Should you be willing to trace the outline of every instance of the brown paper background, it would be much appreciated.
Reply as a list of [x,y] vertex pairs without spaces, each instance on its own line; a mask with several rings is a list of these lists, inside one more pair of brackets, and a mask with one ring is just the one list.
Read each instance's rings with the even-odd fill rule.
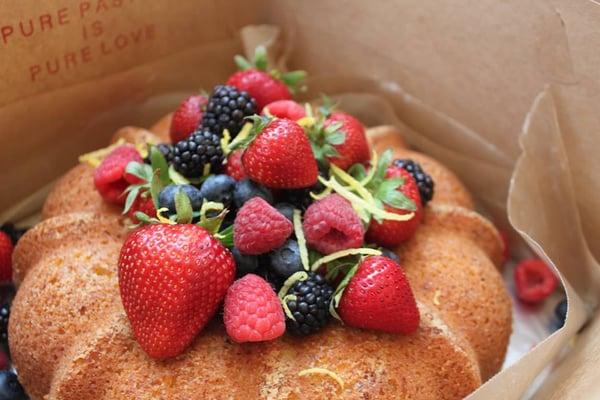
[[[178,2],[129,0],[115,1],[122,6],[76,18],[82,0],[62,0],[50,4],[31,0],[13,0],[0,4],[0,29],[49,14],[55,25],[28,38],[10,37],[7,44],[0,39],[0,138],[0,170],[5,171],[0,178],[2,210],[19,202],[19,207],[0,215],[24,217],[40,206],[40,196],[29,197],[74,164],[77,154],[104,145],[114,130],[122,125],[148,125],[177,104],[184,93],[222,81],[232,70],[231,55],[251,47],[254,31],[237,32],[248,23],[270,23],[282,26],[283,45],[275,46],[276,59],[310,71],[314,76],[307,99],[322,91],[344,95],[344,104],[368,123],[392,122],[401,127],[410,142],[451,166],[477,195],[480,202],[499,224],[506,224],[507,193],[511,222],[535,250],[560,270],[570,303],[567,324],[516,364],[503,371],[470,397],[476,399],[517,399],[576,332],[597,302],[598,264],[600,253],[600,187],[598,151],[600,138],[597,111],[599,89],[600,5],[588,0],[401,0],[373,3],[357,1],[182,1]],[[575,342],[575,348],[538,393],[537,398],[593,398],[600,395],[593,383],[600,373],[594,367],[599,323],[593,321]],[[154,25],[155,37],[42,80],[30,81],[29,67],[87,46],[96,49],[146,24]],[[82,28],[100,20],[105,32],[99,38],[82,38]],[[56,11],[64,7],[70,17],[68,25],[56,25]],[[382,112],[360,115],[374,106]],[[90,1],[92,8],[102,2]]]

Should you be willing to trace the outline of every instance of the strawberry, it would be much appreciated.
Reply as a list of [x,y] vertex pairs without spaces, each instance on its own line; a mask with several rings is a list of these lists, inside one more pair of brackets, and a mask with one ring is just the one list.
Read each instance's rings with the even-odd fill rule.
[[259,46],[255,51],[254,59],[252,63],[240,56],[236,56],[235,61],[241,70],[231,75],[227,80],[226,84],[247,92],[256,100],[258,113],[268,104],[278,100],[290,100],[295,87],[305,76],[304,71],[296,71],[285,73],[281,73],[275,70],[267,72],[267,62],[266,51],[263,46]]
[[272,188],[289,189],[310,187],[316,183],[318,174],[317,163],[313,154],[310,143],[302,127],[295,122],[287,119],[281,119],[269,120],[263,117],[255,120],[253,131],[254,138],[242,155],[242,162],[247,175],[253,180],[265,186]]
[[364,259],[357,267],[356,272],[342,290],[337,311],[343,322],[349,326],[386,332],[408,334],[415,332],[419,325],[420,317],[416,302],[410,285],[400,265],[389,258],[381,256],[371,256]]
[[6,232],[0,231],[0,282],[8,282],[12,280],[12,255],[14,247],[12,241],[10,237]]
[[135,217],[135,213],[139,211],[143,213],[150,217],[156,216],[156,209],[153,202],[152,198],[148,192],[146,192],[138,195],[133,203],[127,212],[128,217],[135,223],[141,222]]
[[103,199],[108,202],[121,205],[125,203],[126,198],[123,194],[129,185],[142,182],[140,178],[126,172],[127,165],[131,162],[143,163],[142,158],[134,146],[130,144],[126,144],[116,148],[104,158],[98,167],[94,170],[94,184]]
[[225,298],[223,318],[227,333],[236,343],[274,340],[285,333],[285,318],[280,301],[270,284],[262,278],[253,274],[248,274],[235,282],[228,290]]
[[172,143],[178,142],[187,138],[190,134],[194,132],[199,125],[202,119],[202,111],[208,101],[207,97],[200,95],[197,95],[189,97],[182,102],[175,111],[172,118],[169,133]]
[[118,263],[118,275],[121,298],[135,337],[140,345],[149,356],[156,359],[164,359],[181,354],[213,316],[218,308],[234,278],[235,272],[235,262],[230,252],[205,229],[195,225],[187,224],[168,225],[163,223],[144,226],[132,232],[127,238],[122,247]]
[[243,150],[239,149],[233,151],[228,157],[224,168],[226,174],[238,181],[246,177],[246,173],[242,164],[242,158]]
[[279,118],[285,118],[290,119],[296,121],[306,116],[306,113],[304,107],[298,103],[292,100],[277,100],[265,106],[262,111],[262,114],[268,116],[273,116]]
[[325,120],[324,125],[325,129],[334,126],[340,126],[336,130],[344,135],[344,140],[333,146],[338,155],[326,157],[328,161],[333,164],[344,170],[357,163],[362,163],[370,160],[370,149],[366,138],[365,129],[361,122],[352,116],[348,114],[340,112],[334,112]]
[[[366,238],[368,242],[373,242],[389,248],[394,248],[402,242],[408,240],[415,232],[419,226],[422,218],[423,210],[418,186],[410,173],[404,169],[390,164],[386,171],[386,179],[401,178],[403,182],[398,190],[416,205],[416,210],[414,215],[410,220],[402,221],[384,220],[380,222],[373,219],[370,224],[366,234]],[[394,207],[388,204],[384,204],[384,209],[389,212],[400,214],[406,214],[412,211]]]

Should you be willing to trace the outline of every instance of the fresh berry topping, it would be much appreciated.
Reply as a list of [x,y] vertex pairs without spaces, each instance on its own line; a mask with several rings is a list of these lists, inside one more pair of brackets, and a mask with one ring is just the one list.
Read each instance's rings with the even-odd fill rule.
[[395,262],[399,264],[400,264],[400,259],[399,255],[395,252],[389,249],[385,248],[380,248],[381,254],[383,256],[391,259]]
[[233,341],[240,343],[266,341],[278,338],[285,332],[285,317],[278,297],[268,282],[255,274],[249,274],[235,282],[228,290],[225,298],[223,318],[227,333]]
[[338,155],[332,156],[326,154],[328,161],[333,164],[344,170],[355,164],[365,162],[369,160],[371,155],[365,132],[365,128],[360,121],[348,114],[340,112],[334,112],[325,120],[324,125],[325,131],[329,127],[337,126],[338,128],[333,130],[334,134],[342,134],[343,138],[338,145],[337,141],[332,147]]
[[26,233],[28,229],[26,228],[17,228],[14,224],[10,223],[5,223],[0,227],[0,231],[4,232],[9,235],[12,241],[13,245],[16,245],[22,236]]
[[26,394],[24,389],[18,380],[17,375],[11,370],[2,370],[0,373],[0,400],[25,400],[29,399]]
[[359,265],[357,271],[343,290],[338,309],[338,313],[345,324],[359,328],[370,329],[392,333],[410,334],[418,328],[420,316],[411,287],[401,267],[391,259],[381,256],[371,256],[364,259]]
[[[286,320],[287,327],[290,332],[297,335],[308,335],[316,332],[320,330],[326,325],[330,318],[329,308],[333,292],[333,288],[329,285],[321,275],[309,271],[307,280],[297,281],[287,292],[284,297],[286,304],[294,319],[287,317]],[[289,298],[290,295],[295,297]]]
[[317,164],[312,151],[310,143],[302,127],[293,121],[285,119],[277,119],[266,122],[260,121],[255,124],[256,136],[245,151],[242,157],[244,169],[250,178],[268,187],[285,189],[304,188],[314,185],[317,181],[318,171]]
[[239,149],[234,151],[228,156],[227,161],[224,168],[226,174],[230,176],[237,181],[241,180],[247,176],[244,170],[242,162],[242,158],[243,150]]
[[234,86],[240,90],[247,92],[256,100],[257,110],[261,111],[265,105],[278,100],[286,100],[291,99],[291,94],[287,86],[282,82],[272,77],[269,73],[253,69],[249,69],[244,71],[239,71],[230,76],[226,83],[230,86]]
[[159,194],[158,200],[160,208],[168,208],[170,214],[175,214],[176,210],[175,199],[177,192],[181,191],[186,194],[190,201],[193,210],[199,210],[202,205],[202,196],[201,191],[194,186],[187,184],[182,185],[170,184],[161,190]]
[[245,122],[245,117],[253,115],[257,112],[257,108],[255,100],[249,95],[247,91],[239,90],[232,86],[218,85],[214,89],[208,101],[205,112],[202,119],[202,128],[220,137],[223,133],[223,129],[227,129],[233,138],[238,134]]
[[544,300],[556,289],[558,282],[557,278],[544,261],[537,259],[532,259],[519,262],[516,267],[514,273],[514,279],[518,298],[524,302],[533,304],[538,303]]
[[226,208],[231,206],[233,199],[233,192],[236,185],[236,181],[228,175],[221,174],[223,175],[210,175],[203,183],[200,189],[200,197],[209,201],[222,203]]
[[209,173],[217,173],[222,170],[222,165],[224,158],[219,135],[214,134],[207,130],[197,130],[190,136],[174,145],[172,155],[172,163],[176,170],[186,177],[199,177],[205,174],[208,164],[210,167]]
[[568,303],[566,298],[563,298],[556,306],[554,312],[556,318],[558,323],[558,327],[562,327],[566,321],[566,317],[568,309]]
[[[170,144],[165,143],[161,143],[155,146],[158,150],[169,164],[172,160],[173,150],[173,146]],[[146,158],[144,160],[145,163],[149,164],[151,163],[150,158],[150,154],[148,154]]]
[[126,197],[122,194],[130,183],[139,183],[139,178],[125,172],[127,165],[131,162],[143,162],[142,158],[133,145],[123,145],[114,149],[100,164],[94,171],[94,184],[97,190],[105,201],[116,204],[124,205]]
[[[386,178],[402,178],[405,182],[397,189],[408,198],[413,201],[417,208],[413,217],[406,221],[383,220],[381,223],[373,219],[370,224],[366,236],[368,242],[373,242],[385,247],[394,248],[402,242],[408,240],[415,232],[419,226],[422,218],[422,207],[418,187],[409,172],[399,167],[391,166],[386,173]],[[393,207],[384,203],[384,209],[389,212],[402,215],[410,213],[410,211]]]
[[292,222],[293,220],[294,205],[287,203],[277,203],[275,206],[276,209],[289,220]]
[[279,118],[286,118],[292,120],[297,121],[306,116],[306,113],[304,107],[298,103],[292,100],[279,100],[268,104],[262,110],[262,115],[273,116]]
[[265,200],[269,204],[273,203],[273,195],[269,189],[246,178],[241,180],[237,183],[235,187],[233,196],[234,200],[234,204],[236,208],[240,208],[249,200],[255,197],[259,197]]
[[175,111],[172,118],[169,132],[172,143],[175,143],[185,139],[197,129],[202,119],[202,108],[206,105],[208,101],[206,97],[201,95],[196,95],[189,97],[182,102]]
[[4,232],[0,232],[0,282],[7,282],[12,280],[12,255],[14,248],[13,243],[9,235]]
[[237,214],[234,224],[234,244],[242,253],[255,255],[265,253],[277,248],[283,245],[292,232],[293,228],[292,223],[284,216],[260,197],[255,197],[246,202],[240,209]]
[[135,337],[143,349],[153,358],[164,359],[178,355],[186,348],[214,315],[235,275],[235,263],[232,255],[221,243],[201,227],[189,224],[154,224],[144,226],[132,232],[126,240],[121,250],[118,266],[121,298]]
[[362,222],[352,207],[350,203],[338,194],[331,194],[309,206],[304,215],[303,228],[307,243],[311,247],[322,253],[327,254],[350,248],[360,248],[364,240],[365,231]]
[[8,327],[10,315],[10,304],[5,302],[0,308],[0,344],[4,345],[8,344]]
[[432,200],[434,193],[434,182],[430,175],[424,172],[420,164],[410,159],[398,159],[393,162],[394,166],[404,169],[410,173],[418,186],[423,206],[425,206],[428,202]]
[[286,202],[299,209],[305,211],[314,201],[310,195],[311,192],[318,193],[321,191],[311,188],[304,189],[294,189],[282,190],[279,197],[282,201]]
[[259,266],[259,260],[258,256],[245,254],[243,254],[236,248],[234,247],[230,250],[234,257],[236,265],[236,276],[241,277],[247,274],[255,272]]
[[156,209],[153,202],[152,198],[148,192],[144,192],[146,193],[138,195],[136,199],[128,211],[127,214],[131,220],[135,223],[140,222],[135,215],[136,212],[141,212],[146,215],[150,217],[156,216]]
[[298,241],[290,239],[284,243],[284,245],[269,253],[269,261],[270,269],[276,274],[283,279],[286,279],[294,273],[303,270]]

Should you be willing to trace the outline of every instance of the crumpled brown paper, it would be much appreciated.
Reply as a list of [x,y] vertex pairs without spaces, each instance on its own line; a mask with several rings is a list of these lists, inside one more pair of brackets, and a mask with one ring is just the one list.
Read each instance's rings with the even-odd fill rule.
[[[562,9],[567,1],[535,2],[526,5],[519,1],[408,1],[373,9],[368,3],[355,2],[341,9],[332,1],[300,3],[182,2],[177,7],[161,1],[141,6],[132,0],[112,9],[76,17],[83,2],[67,1],[65,7],[71,20],[63,29],[59,23],[61,6],[49,11],[33,0],[24,0],[4,13],[0,29],[50,13],[55,25],[48,34],[41,31],[30,39],[14,35],[0,41],[7,62],[0,98],[0,124],[3,128],[0,170],[14,172],[2,178],[2,208],[19,203],[0,215],[0,221],[28,216],[40,206],[44,192],[50,181],[75,163],[77,154],[104,145],[114,130],[122,125],[148,125],[175,106],[185,93],[220,82],[232,71],[231,56],[260,42],[270,45],[273,63],[283,67],[289,55],[292,66],[330,72],[330,76],[318,75],[309,81],[310,91],[303,96],[308,100],[323,92],[341,97],[342,106],[369,124],[390,123],[398,126],[412,145],[436,157],[457,172],[478,198],[480,204],[497,224],[507,226],[506,197],[510,185],[509,219],[533,249],[559,269],[570,302],[566,325],[479,389],[472,399],[520,399],[538,374],[574,336],[597,301],[598,263],[600,244],[598,157],[598,123],[592,100],[598,97],[594,86],[579,86],[568,51],[583,53],[582,46],[570,46],[564,32],[564,20],[573,21],[584,8]],[[99,51],[102,40],[116,40],[120,31],[155,23],[154,42],[123,50],[123,56],[105,55],[97,64],[61,74],[59,78],[28,83],[27,71],[53,54],[89,44]],[[592,323],[575,343],[575,349],[555,371],[538,392],[538,398],[592,398],[597,342],[598,323]],[[525,60],[534,48],[540,63],[524,63],[520,69],[507,63],[494,65],[482,50],[510,46],[509,35],[489,24],[506,20],[523,29],[517,33],[524,44],[503,53]],[[522,154],[513,173],[514,158],[520,151],[509,131],[521,120],[531,102],[530,94],[546,79],[555,83],[536,98],[523,129]],[[494,91],[501,83],[498,78],[521,78],[528,89],[517,93]],[[81,38],[83,27],[99,19],[110,32],[97,38]],[[266,26],[242,30],[240,39],[234,33],[249,21],[280,21],[283,29]],[[391,26],[409,42],[383,40]],[[403,64],[402,58],[416,59],[419,69]],[[573,29],[583,36],[589,21]],[[423,94],[424,101],[408,93],[408,89]],[[337,15],[320,22],[314,15]],[[471,83],[474,89],[462,94],[461,88]],[[529,17],[534,14],[536,23],[529,27]],[[492,74],[476,74],[477,67]],[[488,94],[490,102],[476,102]],[[461,100],[474,108],[461,108]],[[351,24],[362,16],[365,23]],[[457,120],[468,120],[472,129]],[[291,42],[299,43],[293,53]],[[495,19],[480,18],[489,14]]]

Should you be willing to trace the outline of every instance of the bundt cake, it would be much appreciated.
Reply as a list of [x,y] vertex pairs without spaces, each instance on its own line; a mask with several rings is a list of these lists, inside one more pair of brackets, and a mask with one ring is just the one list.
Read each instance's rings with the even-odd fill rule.
[[[120,208],[104,202],[93,186],[93,167],[85,163],[79,164],[59,180],[43,207],[43,220],[21,239],[14,253],[14,277],[19,289],[13,304],[9,328],[10,350],[21,381],[32,399],[84,400],[89,399],[371,399],[459,399],[469,394],[501,368],[511,331],[511,302],[498,270],[501,264],[503,244],[493,225],[474,211],[471,196],[456,176],[439,162],[407,148],[399,132],[391,126],[368,128],[367,135],[372,147],[379,152],[391,146],[395,157],[409,158],[419,162],[435,181],[435,194],[424,210],[423,222],[412,238],[396,249],[413,290],[421,317],[418,330],[408,336],[350,328],[338,322],[331,323],[318,333],[299,339],[286,335],[274,341],[240,344],[231,342],[219,320],[211,322],[182,354],[168,360],[155,360],[146,355],[134,337],[120,298],[117,268],[119,253],[129,228]],[[154,127],[154,133],[136,128],[125,128],[116,133],[114,140],[158,142],[168,136],[168,116]],[[307,370],[317,373],[299,374]]]

